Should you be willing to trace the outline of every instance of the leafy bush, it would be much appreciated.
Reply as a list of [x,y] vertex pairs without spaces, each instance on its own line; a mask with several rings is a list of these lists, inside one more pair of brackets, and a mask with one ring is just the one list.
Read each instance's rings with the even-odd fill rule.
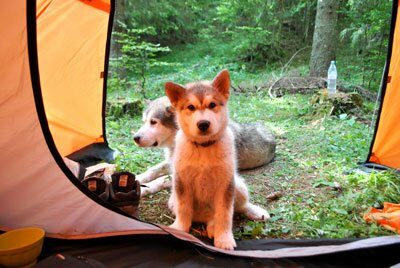
[[237,40],[233,50],[236,56],[239,60],[247,63],[251,65],[263,65],[275,63],[283,58],[284,52],[278,41],[272,33],[260,27],[241,26],[234,29],[236,30],[231,32],[232,38],[233,40]]
[[151,42],[172,45],[195,42],[198,30],[206,27],[204,17],[208,14],[203,10],[212,10],[212,1],[198,1],[194,0],[180,1],[137,0],[132,1],[125,0],[125,23],[132,28],[145,28],[152,27],[157,34],[144,36],[146,40]]
[[350,44],[352,51],[352,60],[349,71],[350,76],[354,78],[354,73],[359,73],[358,81],[354,81],[369,89],[377,90],[380,82],[386,55],[386,48],[388,44],[390,21],[390,13],[392,1],[376,1],[374,0],[360,1],[351,0],[341,7],[341,13],[344,18],[339,25],[340,29],[340,39],[343,44]]
[[[129,28],[123,23],[119,22],[119,25],[123,31],[119,32],[115,32],[115,43],[120,45],[121,55],[111,59],[112,67],[117,71],[117,76],[124,76],[119,78],[119,82],[126,88],[134,87],[137,92],[145,98],[146,80],[149,70],[154,67],[161,66],[166,66],[170,65],[169,63],[160,61],[157,58],[158,54],[171,51],[168,47],[161,47],[160,44],[156,44],[143,40],[142,35],[156,35],[154,28],[150,27],[139,29]],[[133,77],[138,78],[136,88],[129,79]],[[123,74],[118,73],[123,68]]]

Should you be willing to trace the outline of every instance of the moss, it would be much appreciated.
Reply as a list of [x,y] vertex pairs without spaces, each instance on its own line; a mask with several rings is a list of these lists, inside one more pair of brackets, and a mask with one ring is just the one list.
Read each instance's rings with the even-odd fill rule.
[[312,96],[310,102],[313,107],[313,115],[318,117],[319,116],[325,116],[345,114],[357,116],[363,114],[364,107],[363,106],[363,98],[357,93],[346,93],[340,92],[333,94],[328,94],[327,90],[324,89],[319,91],[319,92]]
[[110,116],[116,118],[122,117],[122,116],[126,115],[133,116],[131,117],[136,116],[141,114],[144,108],[144,104],[142,100],[136,99],[137,100],[128,101],[124,99],[118,99],[116,100],[108,101],[106,106],[107,116]]

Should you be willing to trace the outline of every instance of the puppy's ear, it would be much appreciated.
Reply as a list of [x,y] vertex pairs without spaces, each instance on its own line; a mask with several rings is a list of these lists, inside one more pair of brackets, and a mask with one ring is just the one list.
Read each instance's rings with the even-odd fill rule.
[[173,117],[175,114],[175,109],[171,106],[167,106],[165,109],[165,115],[168,117]]
[[171,82],[166,82],[165,87],[165,92],[170,101],[172,105],[173,106],[175,107],[180,98],[185,94],[186,89],[182,86],[178,84]]
[[230,84],[230,76],[228,70],[224,69],[216,76],[212,82],[212,86],[216,89],[227,99],[229,98]]

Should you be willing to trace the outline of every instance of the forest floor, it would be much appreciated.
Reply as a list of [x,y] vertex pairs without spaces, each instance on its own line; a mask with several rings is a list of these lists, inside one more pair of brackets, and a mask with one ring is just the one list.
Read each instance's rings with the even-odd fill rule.
[[[315,108],[310,102],[311,94],[287,94],[277,98],[272,98],[264,91],[233,93],[229,105],[231,119],[240,122],[262,122],[273,130],[277,141],[276,158],[269,164],[257,169],[241,172],[248,185],[252,201],[268,210],[272,218],[265,223],[249,221],[240,216],[235,216],[234,227],[234,236],[239,239],[260,238],[322,238],[366,237],[391,234],[390,232],[374,224],[367,224],[362,216],[371,207],[381,207],[384,201],[400,202],[399,178],[394,174],[386,172],[367,175],[356,172],[358,163],[366,160],[373,131],[370,126],[373,110],[373,103],[364,102],[363,115],[354,116],[346,114],[331,116],[315,113]],[[219,70],[226,67],[232,69],[232,80],[234,85],[250,85],[270,79],[272,70],[250,73],[221,59],[217,62],[203,50],[197,49],[195,59],[189,58],[194,48],[190,48],[177,53],[174,57],[166,56],[167,60],[180,63],[169,71],[159,70],[152,72],[148,81],[150,90],[147,97],[151,99],[162,95],[162,84],[168,80],[184,83],[200,79],[212,79]],[[111,147],[118,150],[121,154],[116,162],[119,169],[123,169],[138,174],[163,160],[163,150],[138,148],[134,143],[131,132],[137,130],[141,125],[141,114],[133,117],[128,115],[118,117],[108,116],[107,121],[107,137]],[[173,217],[167,206],[169,190],[164,190],[158,193],[142,198],[139,213],[142,220],[168,225],[172,223]],[[123,98],[127,100],[134,98],[132,92],[110,92],[110,98]],[[273,201],[267,200],[267,195],[279,191],[283,196]],[[301,76],[307,67],[299,66],[292,71]],[[193,233],[196,234],[202,226],[195,226]]]

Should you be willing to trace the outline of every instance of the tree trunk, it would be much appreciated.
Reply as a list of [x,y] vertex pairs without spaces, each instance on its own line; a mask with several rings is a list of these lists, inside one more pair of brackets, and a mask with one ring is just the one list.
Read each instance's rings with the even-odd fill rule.
[[[126,24],[127,22],[125,11],[126,9],[125,0],[118,0],[120,1],[115,1],[115,9],[114,26],[113,30],[117,32],[121,32],[123,30],[118,23],[118,21],[123,23]],[[121,45],[114,42],[114,40],[113,40],[111,48],[112,54],[113,55],[118,55],[119,50],[121,49]]]
[[[125,0],[117,0],[119,1],[115,1],[115,15],[114,20],[113,31],[118,32],[122,32],[123,30],[118,23],[121,22],[127,25],[126,6]],[[121,49],[122,45],[116,42],[114,38],[112,38],[111,43],[111,58],[117,58],[121,57]],[[116,67],[115,65],[116,70],[111,70],[114,72],[118,75],[118,77],[122,79],[126,77],[126,70],[124,66],[117,60]]]
[[336,27],[337,23],[337,13],[339,1],[337,0],[318,0],[317,5],[317,9],[315,23],[315,28],[313,38],[312,51],[310,61],[310,76],[326,77],[327,71],[330,64],[330,61],[335,60],[335,49],[338,44]]
[[115,1],[116,8],[115,9],[115,19],[120,21],[124,23],[127,23],[126,10],[126,5],[125,0],[117,0],[119,1]]

